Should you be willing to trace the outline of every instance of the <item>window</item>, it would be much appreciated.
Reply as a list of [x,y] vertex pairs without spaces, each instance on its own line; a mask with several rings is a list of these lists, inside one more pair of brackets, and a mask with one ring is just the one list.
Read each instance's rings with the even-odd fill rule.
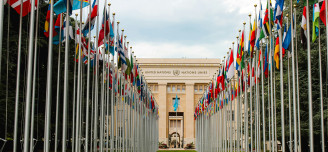
[[202,93],[203,91],[203,85],[199,85],[199,92]]
[[175,85],[172,85],[172,92],[173,92],[177,91],[175,89]]
[[177,85],[177,92],[180,92],[180,89],[181,85]]
[[171,88],[169,84],[167,87],[167,92],[171,92]]
[[197,94],[198,90],[198,86],[196,86],[198,85],[194,86],[194,92],[196,92]]
[[182,92],[185,92],[185,85],[182,85]]

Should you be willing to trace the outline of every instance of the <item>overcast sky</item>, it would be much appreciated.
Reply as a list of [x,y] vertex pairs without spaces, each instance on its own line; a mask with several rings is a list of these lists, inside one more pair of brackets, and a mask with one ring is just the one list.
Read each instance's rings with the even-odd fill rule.
[[[243,21],[249,23],[248,13],[254,14],[254,4],[260,2],[251,0],[111,0],[111,13],[116,12],[116,21],[120,21],[120,29],[124,28],[125,34],[137,57],[154,58],[180,58],[184,57],[189,58],[223,58],[228,50],[232,46],[232,42],[236,42],[236,38],[239,29],[243,30]],[[104,4],[104,0],[100,1]],[[265,4],[267,3],[262,0]],[[248,31],[246,35],[248,36]]]

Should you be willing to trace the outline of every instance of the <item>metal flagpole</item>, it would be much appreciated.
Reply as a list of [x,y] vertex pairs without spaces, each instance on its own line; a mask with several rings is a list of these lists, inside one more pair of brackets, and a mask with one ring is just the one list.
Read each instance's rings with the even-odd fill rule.
[[[52,78],[52,72],[53,52],[52,48],[53,38],[53,30],[52,30],[54,25],[53,24],[54,21],[53,16],[53,1],[51,1],[50,16],[49,40],[48,49],[48,60],[47,75],[47,79],[46,98],[45,117],[45,132],[44,136],[45,140],[45,144],[44,147],[45,151],[49,151],[50,147],[49,143],[50,139],[51,129],[50,125],[51,121],[51,96]],[[33,2],[32,4],[34,4]]]
[[320,106],[321,110],[320,108],[321,120],[321,140],[322,148],[322,152],[325,152],[325,142],[324,137],[325,139],[324,134],[324,124],[323,107],[323,95],[322,78],[322,73],[321,56],[321,48],[320,31],[320,23],[318,25],[319,27],[318,28],[319,36],[318,34],[319,50],[319,76],[320,92]]
[[309,20],[309,4],[308,0],[307,1],[306,11],[307,21],[307,25],[306,23],[307,29],[307,48],[308,70],[308,95],[309,113],[309,126],[310,146],[310,152],[312,152],[314,151],[313,130],[313,120],[312,115],[313,117],[312,110],[312,86],[311,69],[311,56],[310,52],[311,48],[310,47],[310,43]]
[[[72,151],[76,151],[74,150],[75,146],[74,147],[75,139],[75,124],[76,126],[75,122],[76,106],[76,80],[77,82],[76,77],[76,62],[77,60],[76,59],[78,54],[75,50],[74,56],[75,54],[74,60],[74,64],[73,81],[74,81],[73,84],[73,102],[72,119],[72,144],[71,148],[72,146]],[[77,18],[78,14],[75,14],[75,37],[77,34],[78,27],[77,24]],[[75,40],[75,44],[74,46],[76,51],[77,47],[77,37]],[[69,14],[70,9],[69,11],[67,11],[66,15]],[[67,3],[68,5],[70,4],[68,3]],[[66,23],[68,23],[67,21]]]
[[[111,99],[111,122],[110,143],[111,147],[110,145],[110,152],[113,152],[114,148],[114,100],[116,99],[115,96],[115,90],[114,92],[116,83],[115,76],[115,67],[114,62],[115,56],[115,52],[114,50],[114,54],[113,54],[111,62],[113,66],[112,71],[114,73],[110,73],[112,74],[112,82]],[[115,23],[115,13],[113,13],[113,23]],[[113,32],[115,31],[113,28]],[[115,41],[115,38],[114,39]]]
[[[290,85],[290,66],[289,62],[291,61],[289,61],[290,55],[289,56],[290,52],[291,51],[287,51],[287,61],[288,65],[287,68],[287,72],[288,88],[288,108],[289,116],[288,114],[289,122],[289,150],[292,151],[293,151],[292,147],[292,143],[293,139],[292,136],[291,121],[291,100]],[[289,27],[288,25],[289,21],[288,18],[288,14],[286,14],[287,22],[287,27]],[[292,23],[292,20],[291,21]]]
[[[299,104],[300,106],[299,97],[299,85],[298,68],[298,56],[297,49],[298,51],[297,46],[297,37],[295,36],[295,44],[296,42],[295,48],[295,52],[296,58],[295,56],[296,68],[296,82],[297,86],[296,84],[297,94],[297,117],[298,121],[297,119],[298,131],[298,139],[299,145],[298,145],[299,147],[297,148],[299,152],[301,152],[301,138],[300,121],[300,111]],[[297,14],[296,8],[296,4],[294,4],[295,19],[296,17],[296,12]],[[296,29],[296,23],[294,28]],[[296,35],[297,33],[294,34]]]
[[[61,29],[62,25],[62,15],[60,15],[60,25],[59,38],[58,57],[57,74],[57,88],[56,93],[57,91],[56,98],[56,115],[55,132],[55,152],[57,152],[58,142],[58,127],[59,119],[58,121],[59,113],[59,100],[60,92],[59,94],[60,89],[59,91],[60,83],[60,72],[61,68],[60,70],[61,58],[61,44],[62,40],[61,42],[62,28]],[[67,36],[69,36],[68,33]]]
[[[263,71],[264,66],[263,65],[265,64],[262,64],[266,61],[263,60],[263,52],[262,52],[260,57],[262,58],[260,59],[262,63],[260,63],[261,65],[261,83],[262,87],[261,85],[262,93],[262,115],[263,123],[262,121],[263,129],[263,148],[265,152],[266,150],[266,125],[265,116],[266,118],[265,113],[265,109],[264,94],[265,96],[264,91],[264,75],[263,77],[264,73],[264,69]],[[262,49],[262,46],[261,47]]]
[[296,101],[295,78],[295,65],[294,48],[294,21],[293,17],[294,17],[293,13],[295,12],[296,14],[296,11],[293,12],[292,4],[292,0],[290,4],[291,14],[292,12],[291,19],[291,28],[292,26],[291,33],[292,39],[291,43],[291,47],[292,63],[292,78],[293,100],[293,107],[294,129],[294,150],[295,152],[299,151],[297,149],[297,129],[296,112]]
[[[98,113],[98,99],[99,101],[98,94],[98,89],[99,79],[98,81],[99,59],[98,42],[98,34],[97,34],[99,30],[99,9],[97,9],[96,29],[96,36],[95,43],[96,55],[95,76],[95,104],[94,109],[95,107],[94,114],[94,138],[93,151],[97,151],[98,141],[98,122],[99,118]],[[97,0],[96,2],[97,4],[95,5],[99,6],[99,1]]]
[[81,64],[82,64],[81,59],[82,61],[82,32],[81,34],[82,26],[82,3],[80,3],[80,15],[79,13],[80,18],[79,31],[80,29],[78,40],[78,56],[78,63],[77,89],[76,108],[76,115],[75,117],[76,125],[74,129],[75,133],[75,151],[78,152],[80,149],[80,137],[81,127],[80,123],[81,111],[80,107],[82,103],[81,101],[82,101],[80,93],[82,86],[81,82],[82,76],[81,77],[82,71],[81,73],[82,69]]
[[282,151],[285,151],[285,134],[284,117],[284,96],[283,92],[284,94],[283,85],[283,63],[282,59],[283,61],[282,52],[282,40],[283,36],[282,38],[281,27],[278,31],[279,37],[279,52],[280,62],[279,60],[280,64],[280,92],[281,108],[281,125],[282,131],[281,129],[282,137]]
[[[27,140],[24,140],[24,152],[27,152],[29,149],[28,145],[29,143],[28,139],[29,139],[30,114],[31,104],[31,88],[30,90],[32,83],[31,85],[32,69],[33,51],[33,44],[35,16],[34,13],[34,9],[31,9],[30,18],[30,30],[29,37],[28,54],[28,62],[27,71],[26,96],[25,116],[24,133],[24,138]],[[2,38],[3,26],[0,25],[0,50],[2,50]],[[4,5],[0,4],[0,21],[2,17],[3,19],[3,6]],[[35,4],[35,0],[31,0],[31,4]],[[54,23],[52,22],[51,22],[49,23]]]
[[[89,112],[90,92],[90,66],[91,58],[90,60],[91,44],[91,31],[89,31],[88,39],[88,54],[87,71],[87,79],[86,102],[86,116],[85,133],[85,152],[87,152],[89,149]],[[91,29],[91,15],[92,9],[91,11],[91,6],[89,3],[89,17],[88,15],[89,24],[85,26],[89,26],[89,29]]]
[[[65,38],[65,57],[64,74],[64,80],[63,103],[63,122],[62,139],[62,152],[66,152],[67,127],[67,118],[68,112],[67,114],[68,104],[67,102],[68,98],[68,72],[69,74],[68,68],[69,50],[69,35],[68,37],[69,29],[70,18],[68,14],[69,14],[69,7],[67,7],[66,12],[66,25],[65,32],[67,36]],[[67,6],[69,5],[69,1],[67,1]],[[72,139],[74,139],[73,137]]]
[[[3,32],[3,28],[4,12],[4,1],[0,1],[0,82],[1,80],[1,65],[2,61],[1,63],[2,55],[2,48]],[[20,1],[22,5],[23,2],[24,1]],[[34,11],[33,14],[34,16]],[[34,4],[33,2],[32,4]]]
[[[33,77],[32,84],[33,82],[32,95],[32,104],[31,121],[31,127],[30,133],[31,131],[30,142],[30,151],[33,151],[34,147],[34,122],[35,104],[35,92],[36,82],[35,81],[36,77],[36,72],[37,56],[37,52],[38,36],[38,32],[39,14],[39,1],[37,1],[37,6],[36,21],[37,27],[36,25],[35,35],[34,50],[35,48],[34,55],[34,60]],[[15,148],[17,148],[16,145]],[[20,61],[20,56],[19,59]],[[21,11],[22,13],[22,10]]]
[[[19,97],[20,76],[20,72],[21,56],[22,30],[22,13],[21,13],[20,14],[19,32],[18,46],[17,61],[16,82],[16,86],[15,105],[15,109],[14,128],[14,134],[13,141],[14,139],[13,150],[15,152],[17,152],[17,141],[18,123]],[[3,25],[3,4],[0,4],[0,44],[0,50],[3,50],[2,49],[2,43]],[[0,78],[1,76],[1,51],[0,52]],[[20,6],[20,12],[23,10],[23,5],[21,5]],[[22,4],[24,0],[20,0],[20,3]],[[1,3],[3,3],[3,1],[0,2]],[[1,77],[0,80],[1,82]]]

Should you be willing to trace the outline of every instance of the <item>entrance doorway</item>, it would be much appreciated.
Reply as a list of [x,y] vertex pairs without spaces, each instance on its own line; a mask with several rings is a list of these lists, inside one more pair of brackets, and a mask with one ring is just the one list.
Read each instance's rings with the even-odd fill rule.
[[184,116],[183,112],[169,112],[169,136],[168,134],[169,146],[171,148],[183,148],[184,146],[183,135],[184,129]]

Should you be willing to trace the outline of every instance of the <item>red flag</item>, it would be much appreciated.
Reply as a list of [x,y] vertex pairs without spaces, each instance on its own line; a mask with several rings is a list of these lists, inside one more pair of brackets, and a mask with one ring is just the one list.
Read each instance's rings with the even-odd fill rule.
[[[22,15],[23,17],[27,15],[31,10],[31,1],[29,0],[23,0],[23,7],[22,11],[23,9]],[[9,3],[7,4],[11,5],[12,8],[15,9],[18,14],[20,14],[21,0],[11,0],[7,2]],[[35,6],[37,6],[37,0],[35,0]]]
[[324,0],[321,7],[320,14],[320,18],[324,24],[325,26],[326,24],[326,16],[325,12],[326,12],[325,4],[325,0]]

